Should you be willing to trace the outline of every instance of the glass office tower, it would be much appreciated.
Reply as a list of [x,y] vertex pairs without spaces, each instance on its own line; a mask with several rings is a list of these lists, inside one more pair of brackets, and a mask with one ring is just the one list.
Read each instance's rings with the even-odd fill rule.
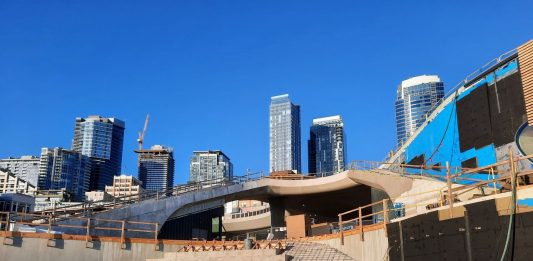
[[310,129],[310,138],[308,142],[308,163],[309,173],[314,173],[318,176],[325,176],[344,171],[346,161],[345,138],[344,126],[341,116],[334,116],[314,119],[313,124]]
[[300,125],[300,105],[294,105],[290,100],[288,94],[271,97],[270,110],[270,165],[269,172],[292,170],[295,170],[301,173],[301,148]]
[[87,118],[76,118],[74,137],[72,145],[73,150],[91,158],[91,164],[90,191],[97,190],[104,190],[106,185],[113,185],[113,176],[120,175],[125,125],[124,121],[114,118],[104,118],[100,116],[90,116]]
[[174,181],[174,166],[175,162],[173,158],[173,151],[171,148],[160,145],[153,145],[150,150],[138,150],[134,151],[138,154],[138,161],[139,167],[138,172],[138,176],[141,182],[142,187],[151,191],[158,191],[172,188]]
[[231,179],[233,176],[233,165],[230,160],[222,151],[217,150],[215,151],[194,151],[190,163],[190,172],[189,183],[202,182],[200,181],[212,180]]
[[432,108],[444,98],[444,84],[437,75],[422,75],[402,81],[402,82],[397,89],[397,99],[395,103],[397,138],[397,144],[399,148],[416,130],[426,119],[426,115],[430,113]]
[[42,148],[41,153],[39,170],[38,189],[41,190],[59,190],[64,189],[72,195],[74,200],[81,201],[85,198],[85,191],[89,191],[90,171],[90,162],[89,157],[86,156],[74,151],[61,148]]

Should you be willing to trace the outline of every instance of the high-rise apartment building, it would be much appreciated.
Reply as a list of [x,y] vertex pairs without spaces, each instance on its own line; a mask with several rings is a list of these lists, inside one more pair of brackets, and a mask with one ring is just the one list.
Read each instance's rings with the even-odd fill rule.
[[310,138],[308,142],[308,163],[309,173],[315,173],[320,176],[326,176],[344,170],[346,162],[346,154],[344,125],[341,116],[334,116],[314,119],[313,124],[310,129]]
[[23,156],[19,158],[14,158],[10,157],[6,159],[0,159],[0,168],[6,169],[13,174],[18,177],[28,182],[36,188],[38,184],[39,168],[40,158],[33,156]]
[[174,166],[173,149],[160,145],[154,145],[148,150],[138,150],[134,151],[138,154],[138,176],[143,186],[146,190],[157,191],[172,188],[174,181]]
[[275,96],[271,97],[270,108],[270,165],[269,172],[291,170],[295,170],[301,173],[301,145],[300,122],[300,105],[295,105],[290,101],[288,93],[283,95]]
[[210,151],[194,151],[190,163],[190,172],[189,183],[199,182],[208,180],[229,179],[233,178],[233,165],[230,161],[230,158],[225,155],[222,151],[218,150],[213,151],[209,150]]
[[91,163],[88,157],[77,152],[60,148],[44,148],[41,150],[40,167],[40,171],[38,185],[39,190],[64,190],[72,195],[73,199],[77,201],[82,201],[84,198],[85,192],[89,190],[90,170],[90,165]]
[[444,84],[437,75],[423,75],[403,80],[397,89],[397,98],[395,104],[396,119],[397,139],[398,148],[408,139],[425,120],[428,113],[430,113],[432,108],[444,98]]
[[115,118],[104,118],[100,116],[90,116],[86,118],[76,118],[74,136],[72,146],[73,150],[91,158],[90,190],[104,190],[106,185],[111,185],[113,182],[113,177],[121,174],[121,166],[124,134],[125,126],[124,122]]

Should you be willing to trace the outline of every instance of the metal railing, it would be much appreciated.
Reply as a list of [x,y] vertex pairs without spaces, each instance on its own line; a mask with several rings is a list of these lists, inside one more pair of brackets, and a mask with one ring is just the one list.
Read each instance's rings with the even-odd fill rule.
[[[484,197],[512,190],[512,184],[516,184],[518,190],[523,186],[533,184],[533,169],[525,169],[522,170],[518,168],[521,162],[531,165],[529,159],[533,158],[533,155],[521,156],[515,156],[510,149],[508,156],[508,160],[504,160],[496,163],[478,168],[454,168],[446,164],[446,166],[433,166],[398,164],[390,164],[399,168],[420,170],[422,176],[426,176],[423,170],[446,169],[446,185],[440,188],[402,196],[386,199],[353,209],[339,214],[338,230],[341,240],[341,244],[344,244],[344,232],[350,230],[355,230],[359,231],[361,240],[364,240],[364,227],[369,225],[376,226],[381,226],[386,229],[386,224],[397,215],[392,213],[404,213],[402,216],[410,210],[414,209],[423,208],[429,210],[434,208],[447,206],[448,210],[449,216],[453,218],[453,207],[454,203],[459,201],[458,197],[477,189],[480,194],[473,196],[480,197]],[[404,198],[419,196],[426,194],[434,194],[439,195],[434,199],[434,203],[428,203],[426,199],[423,203],[410,204],[392,204],[398,200]],[[377,165],[381,170],[384,164],[389,164],[387,163],[364,161],[353,162],[350,168],[355,169],[374,170]],[[453,181],[458,179],[476,181],[472,184],[456,186],[452,186]],[[486,174],[487,179],[483,180],[467,177],[470,175],[480,173]],[[373,206],[381,206],[381,211],[372,212]],[[505,167],[509,170],[506,172],[500,170]],[[455,169],[455,174],[451,170]]]
[[250,217],[259,215],[270,212],[270,207],[268,207],[261,209],[248,212],[240,213],[235,213],[227,214],[223,217],[230,219],[237,219],[246,217]]
[[[474,80],[479,77],[483,74],[487,73],[490,69],[499,64],[499,63],[508,59],[517,53],[517,49],[515,48],[491,60],[465,77],[465,78],[458,83],[447,92],[442,99],[438,100],[434,106],[430,109],[426,115],[424,115],[427,122],[427,120],[443,102],[456,92],[462,87],[471,87],[466,85],[470,83]],[[404,147],[408,140],[407,140],[399,146],[393,150],[392,155],[396,154],[400,150]],[[415,132],[416,133],[420,129],[425,128],[424,124],[420,125]]]
[[56,229],[76,229],[84,232],[86,247],[89,247],[89,244],[92,240],[93,235],[90,231],[106,231],[115,232],[115,234],[120,234],[121,249],[126,249],[125,243],[131,237],[127,237],[128,232],[152,234],[157,250],[159,228],[159,224],[155,222],[144,222],[95,218],[69,217],[68,220],[83,221],[78,225],[60,223],[56,222],[56,218],[50,215],[46,215],[12,212],[0,212],[0,230],[5,231],[4,244],[6,244],[6,240],[9,232],[13,232],[17,230],[16,226],[18,226],[18,232],[25,232],[20,230],[25,228],[23,226],[34,228],[36,233],[39,233],[39,230],[46,231],[49,240],[46,246],[51,246],[49,241],[56,238],[55,234],[64,234],[61,232],[56,231]]

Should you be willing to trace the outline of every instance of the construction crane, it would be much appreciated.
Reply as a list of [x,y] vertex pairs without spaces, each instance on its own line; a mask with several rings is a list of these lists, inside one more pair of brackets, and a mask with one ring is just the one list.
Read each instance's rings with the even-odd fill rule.
[[137,141],[139,145],[139,150],[142,150],[142,146],[144,138],[147,128],[149,120],[149,114],[147,114],[142,132],[139,132],[139,139],[138,137]]

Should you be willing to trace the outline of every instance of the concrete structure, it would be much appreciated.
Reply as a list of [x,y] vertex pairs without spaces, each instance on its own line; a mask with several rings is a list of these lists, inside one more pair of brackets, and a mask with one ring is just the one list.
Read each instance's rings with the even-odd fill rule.
[[309,173],[315,173],[320,176],[329,175],[339,172],[344,171],[346,160],[346,142],[343,122],[341,117],[338,115],[334,116],[314,119],[313,124],[310,129],[310,138],[308,142],[308,161]]
[[292,170],[296,170],[297,172],[301,172],[301,151],[300,116],[300,106],[292,103],[289,98],[288,94],[276,96],[271,97],[270,108],[270,163],[269,172]]
[[29,213],[34,210],[35,202],[35,198],[29,195],[22,194],[18,193],[0,193],[0,212],[14,212]]
[[77,152],[56,147],[57,148],[43,148],[41,151],[39,180],[38,186],[39,190],[59,190],[64,189],[72,195],[72,199],[76,201],[83,201],[85,193],[89,189],[90,175],[90,169],[91,163],[88,157]]
[[72,193],[68,191],[64,188],[56,190],[38,190],[34,193],[35,201],[35,211],[40,211],[49,209],[53,209],[55,207],[63,207],[65,206],[79,204],[79,202],[76,202],[74,197]]
[[113,176],[120,175],[121,167],[125,123],[119,119],[113,118],[104,118],[100,116],[90,116],[86,118],[76,118],[73,142],[72,143],[72,150],[80,153],[85,156],[90,157],[91,162],[89,191],[99,190],[104,190],[106,185],[111,185],[113,181]]
[[40,158],[33,156],[23,156],[19,158],[14,158],[10,157],[6,159],[0,159],[0,169],[7,169],[16,176],[20,178],[25,180],[37,188],[38,182],[39,170]]
[[94,202],[97,201],[112,201],[114,197],[112,196],[108,193],[104,191],[93,191],[89,192],[85,192],[85,200]]
[[0,169],[0,194],[5,193],[13,193],[32,194],[36,189],[36,187],[28,182],[18,177],[6,170]]
[[[281,180],[268,178],[225,186],[211,187],[207,189],[190,192],[164,198],[146,200],[117,209],[95,214],[95,218],[135,221],[156,222],[163,225],[167,221],[193,213],[197,213],[222,206],[226,202],[242,199],[253,199],[269,202],[271,226],[276,227],[285,227],[285,214],[294,215],[305,213],[311,214],[317,223],[338,220],[338,213],[356,208],[370,203],[370,187],[382,190],[391,198],[396,198],[402,195],[414,195],[409,200],[409,204],[416,204],[420,202],[429,202],[437,197],[431,198],[425,194],[417,196],[417,192],[422,188],[442,187],[446,186],[443,182],[421,177],[406,177],[384,170],[363,171],[357,170],[349,170],[338,174],[321,178],[298,180]],[[337,200],[340,198],[349,198],[352,200]]]
[[153,145],[150,150],[136,150],[138,157],[138,162],[139,166],[138,171],[138,177],[142,183],[142,187],[150,191],[159,191],[171,188],[174,183],[174,164],[173,151],[171,148],[160,145]]
[[124,197],[123,200],[137,199],[143,191],[142,184],[139,180],[132,176],[124,175],[115,176],[113,180],[113,186],[106,186],[105,191],[107,193],[113,197]]
[[420,75],[422,76],[413,77],[403,81],[397,88],[397,99],[395,103],[396,117],[397,139],[398,147],[402,145],[426,119],[426,116],[434,106],[444,98],[444,84],[437,75]]
[[223,179],[231,179],[233,176],[233,165],[231,162],[229,157],[225,155],[222,151],[218,150],[210,151],[194,151],[190,163],[190,172],[189,183],[199,182],[208,180]]

